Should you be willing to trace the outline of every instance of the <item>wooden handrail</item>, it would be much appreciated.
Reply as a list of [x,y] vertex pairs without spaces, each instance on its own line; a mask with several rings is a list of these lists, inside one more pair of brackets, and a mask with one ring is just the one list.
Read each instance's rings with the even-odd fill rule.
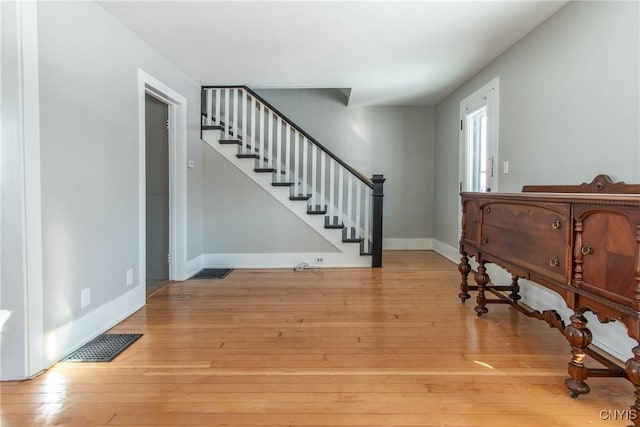
[[280,111],[274,107],[267,101],[247,86],[234,86],[202,86],[202,89],[229,89],[234,88],[243,89],[252,96],[258,100],[270,110],[278,115],[283,119],[293,128],[301,134],[308,140],[319,148],[371,189],[375,188],[373,182],[366,176],[349,165],[337,156],[311,136]]

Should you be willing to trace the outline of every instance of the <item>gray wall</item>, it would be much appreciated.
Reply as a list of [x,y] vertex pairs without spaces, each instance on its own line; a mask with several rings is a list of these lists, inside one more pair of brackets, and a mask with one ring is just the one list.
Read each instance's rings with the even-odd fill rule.
[[336,89],[327,89],[269,90],[263,89],[256,92],[339,157],[368,177],[381,172],[386,178],[384,204],[384,238],[432,238],[433,162],[434,136],[434,109],[430,107],[380,107],[346,106],[344,93]]
[[[499,159],[511,162],[509,175],[499,175],[499,192],[518,192],[524,184],[589,183],[596,174],[605,173],[617,180],[633,183],[640,182],[640,110],[639,75],[640,31],[638,2],[571,2],[436,106],[435,174],[436,178],[434,238],[456,248],[458,237],[458,134],[460,101],[496,76],[500,77],[500,94]],[[615,323],[604,325],[587,313],[595,344],[623,361],[631,356],[630,349],[637,344],[628,337],[625,327]],[[528,284],[523,289],[523,302],[539,310],[555,309],[567,320],[571,313],[558,295],[541,287]],[[490,275],[499,281],[509,279],[502,269],[490,269]]]
[[[67,326],[131,289],[126,286],[125,271],[131,267],[138,273],[138,83],[137,73],[140,68],[187,98],[188,108],[188,157],[199,162],[201,151],[199,129],[200,87],[94,2],[38,3],[39,31],[43,243],[44,270],[45,333]],[[188,257],[196,257],[202,252],[202,231],[201,169],[191,169],[188,178]],[[92,305],[80,309],[80,290],[91,286]]]
[[458,134],[460,101],[496,76],[500,77],[500,96],[499,159],[511,162],[509,175],[499,175],[499,192],[519,191],[524,184],[571,183],[589,182],[596,174],[606,173],[616,180],[640,183],[639,85],[640,37],[638,2],[571,2],[436,106],[435,180],[436,178],[434,237],[451,246],[457,246],[458,172]]
[[206,143],[203,143],[203,209],[204,225],[203,229],[205,254],[223,253],[292,253],[315,252],[338,252],[336,248],[229,162]]

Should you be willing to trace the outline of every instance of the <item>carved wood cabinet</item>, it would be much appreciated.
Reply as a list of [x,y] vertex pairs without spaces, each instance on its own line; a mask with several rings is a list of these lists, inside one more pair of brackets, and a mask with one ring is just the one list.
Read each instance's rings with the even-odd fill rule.
[[[525,186],[522,193],[462,193],[462,233],[460,241],[461,262],[458,267],[461,274],[459,297],[463,302],[470,298],[469,291],[477,291],[475,311],[479,317],[485,314],[489,303],[507,303],[529,316],[544,320],[564,333],[573,351],[568,368],[569,377],[565,382],[573,398],[590,391],[585,379],[596,376],[621,376],[631,381],[636,388],[635,401],[631,408],[640,415],[640,346],[636,346],[624,369],[589,347],[592,339],[584,313],[591,310],[601,322],[617,321],[626,326],[629,336],[640,341],[640,185],[613,183],[607,176],[599,175],[592,183],[573,186]],[[558,293],[574,313],[567,326],[555,311],[535,311],[520,303],[520,278],[528,279]],[[503,266],[512,276],[511,284],[492,284],[485,267],[486,262]],[[583,363],[587,354],[604,364],[607,369],[589,369]],[[468,282],[470,271],[469,257],[474,257],[478,264],[474,286]]]

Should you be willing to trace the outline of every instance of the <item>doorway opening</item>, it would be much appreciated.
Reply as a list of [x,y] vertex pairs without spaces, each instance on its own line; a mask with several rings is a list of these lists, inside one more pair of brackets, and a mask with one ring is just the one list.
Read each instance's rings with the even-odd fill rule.
[[[497,77],[460,102],[460,115],[459,188],[460,192],[494,192],[498,190],[498,137],[499,115],[499,78]],[[461,207],[459,198],[458,215],[458,237],[461,232]]]
[[[139,139],[139,178],[138,182],[139,206],[139,251],[138,284],[146,285],[147,278],[154,279],[155,273],[147,277],[147,252],[162,252],[164,261],[168,269],[168,280],[179,281],[188,279],[187,266],[187,135],[186,115],[187,107],[186,98],[156,79],[141,70],[138,71]],[[166,161],[168,172],[168,206],[165,211],[168,223],[162,225],[167,235],[166,239],[159,249],[154,246],[159,243],[153,241],[147,242],[147,161],[146,119],[147,95],[157,103],[158,110],[166,109],[166,116],[156,129],[164,129],[167,134]],[[146,286],[142,287],[139,296],[144,302],[146,294]],[[168,251],[163,247],[168,244]],[[160,221],[156,218],[151,221]]]
[[168,105],[146,93],[145,96],[145,167],[146,191],[146,296],[149,297],[169,284],[169,174]]

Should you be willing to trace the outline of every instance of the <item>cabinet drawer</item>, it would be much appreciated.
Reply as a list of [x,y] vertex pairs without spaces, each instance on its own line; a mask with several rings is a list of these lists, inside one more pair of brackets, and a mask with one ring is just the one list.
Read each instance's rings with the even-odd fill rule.
[[495,202],[483,205],[482,210],[483,223],[500,229],[519,231],[538,236],[539,238],[568,244],[571,226],[569,220],[569,206],[564,204],[545,204],[545,206],[539,206],[531,204],[522,204]]
[[545,237],[525,231],[509,230],[489,225],[483,224],[481,232],[481,252],[495,255],[516,265],[523,266],[532,271],[565,283],[569,283],[570,259],[570,250],[568,244],[564,242],[552,241]]

